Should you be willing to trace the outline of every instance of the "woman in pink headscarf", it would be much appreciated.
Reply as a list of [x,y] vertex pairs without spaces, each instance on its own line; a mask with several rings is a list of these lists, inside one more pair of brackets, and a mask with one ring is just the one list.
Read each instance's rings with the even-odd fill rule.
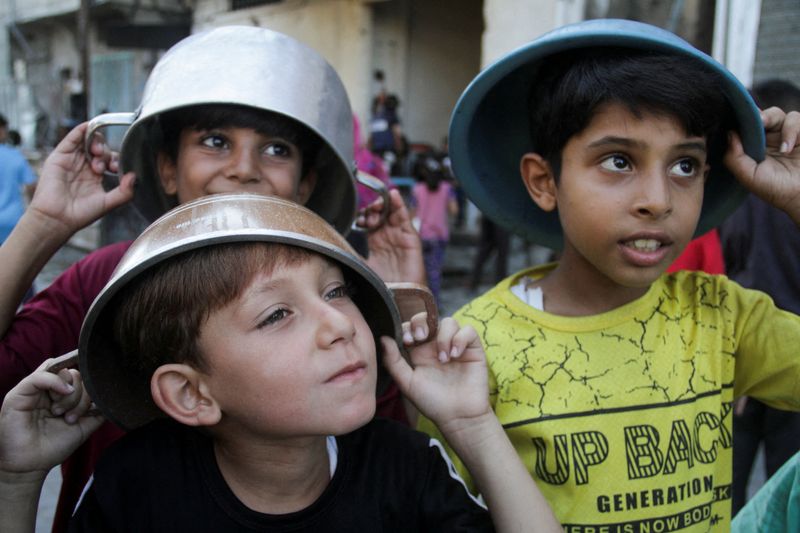
[[[391,189],[395,187],[390,180],[381,158],[371,152],[367,147],[361,136],[359,120],[354,113],[353,118],[354,152],[355,160],[358,170],[359,170],[377,178],[386,184],[387,188]],[[370,189],[358,183],[358,208],[362,209],[377,199],[378,195]]]

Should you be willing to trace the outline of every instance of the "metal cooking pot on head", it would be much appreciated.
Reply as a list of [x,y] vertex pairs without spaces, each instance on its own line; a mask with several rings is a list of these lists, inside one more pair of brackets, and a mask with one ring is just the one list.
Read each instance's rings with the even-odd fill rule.
[[[317,157],[318,181],[306,206],[321,216],[344,234],[350,229],[356,214],[355,170],[352,127],[352,113],[346,91],[337,73],[325,59],[309,47],[283,34],[262,28],[245,26],[228,26],[214,29],[187,37],[168,50],[155,66],[146,83],[141,104],[135,113],[109,113],[100,115],[91,121],[87,133],[87,142],[99,128],[112,125],[130,126],[124,136],[120,152],[120,168],[122,172],[134,171],[138,177],[134,204],[149,223],[176,205],[175,199],[164,195],[157,172],[156,154],[163,141],[158,119],[162,113],[183,107],[205,104],[234,104],[278,113],[295,120],[315,133],[323,142],[321,152]],[[379,191],[384,197],[384,207],[388,211],[386,191],[381,183]],[[365,181],[365,185],[375,190],[376,181]]]
[[[110,420],[127,429],[132,429],[164,415],[152,401],[150,390],[150,376],[132,369],[130,364],[124,363],[112,337],[111,317],[117,293],[143,272],[172,257],[197,248],[232,242],[257,242],[280,243],[301,247],[320,254],[340,264],[356,287],[353,298],[377,339],[381,336],[391,336],[402,347],[401,315],[398,306],[412,313],[423,309],[427,311],[431,338],[435,335],[438,318],[433,296],[427,288],[411,283],[386,284],[370,269],[337,231],[319,216],[299,204],[278,198],[249,194],[222,194],[208,196],[182,205],[170,211],[148,227],[134,242],[120,261],[111,278],[92,304],[82,326],[77,357],[83,380],[92,399],[103,414]],[[48,369],[53,372],[75,364],[76,356],[73,352],[55,360]],[[388,375],[379,364],[378,393],[388,384]]]

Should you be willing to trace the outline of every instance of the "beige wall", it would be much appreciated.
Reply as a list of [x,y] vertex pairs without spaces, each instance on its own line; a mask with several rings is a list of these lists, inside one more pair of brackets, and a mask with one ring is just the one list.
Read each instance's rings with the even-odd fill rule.
[[484,17],[487,25],[483,35],[481,65],[485,67],[507,53],[550,30],[562,25],[583,20],[585,8],[585,0],[484,0]]
[[450,114],[459,95],[479,70],[482,22],[482,0],[393,0],[378,2],[363,0],[287,0],[281,3],[230,12],[228,0],[198,0],[194,16],[193,32],[210,27],[229,24],[257,25],[283,32],[300,40],[318,51],[333,65],[344,81],[355,113],[366,123],[373,94],[372,72],[376,67],[385,71],[388,90],[398,95],[401,101],[400,115],[409,140],[413,142],[426,142],[438,146],[446,133]]
[[483,29],[482,0],[451,0],[432,2],[417,0],[412,11],[409,57],[409,75],[406,112],[409,140],[427,142],[439,148],[448,128],[450,116],[459,96],[480,70],[481,36]]
[[369,72],[366,66],[369,62],[372,33],[370,7],[360,0],[287,0],[281,4],[261,6],[237,11],[227,11],[230,3],[226,0],[197,0],[194,16],[193,32],[217,26],[236,24],[260,26],[282,32],[299,40],[313,48],[329,61],[342,78],[355,111],[363,117],[369,97]]

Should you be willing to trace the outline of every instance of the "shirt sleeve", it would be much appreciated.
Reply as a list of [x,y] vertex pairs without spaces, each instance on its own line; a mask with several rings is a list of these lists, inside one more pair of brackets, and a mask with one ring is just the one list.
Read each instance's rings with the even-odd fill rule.
[[19,167],[19,182],[26,185],[31,184],[37,181],[37,178],[32,169],[23,156],[21,163]]
[[19,311],[0,343],[0,397],[4,396],[8,391],[49,357],[57,357],[76,348],[83,320],[94,299],[104,286],[125,251],[130,245],[129,241],[105,247],[87,256],[67,269],[47,288],[40,292]]
[[455,532],[494,531],[490,515],[482,501],[470,493],[455,466],[445,451],[444,447],[437,439],[430,439],[428,451],[428,472],[421,502],[426,531],[447,532]]
[[736,340],[734,394],[752,396],[775,408],[789,410],[800,410],[800,340],[800,316],[777,308],[771,298],[760,291],[745,289],[732,282],[728,282],[728,298],[726,304],[736,310],[735,315],[734,334],[738,336]]
[[67,530],[70,533],[101,532],[107,532],[118,531],[121,529],[113,527],[105,515],[105,512],[98,499],[94,484],[90,481],[80,502],[74,514],[70,519]]

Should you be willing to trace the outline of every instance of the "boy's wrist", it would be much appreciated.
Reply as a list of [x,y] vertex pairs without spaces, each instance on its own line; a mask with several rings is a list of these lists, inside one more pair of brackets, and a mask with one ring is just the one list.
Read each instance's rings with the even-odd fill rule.
[[491,436],[498,428],[502,433],[502,429],[496,416],[493,411],[489,411],[478,416],[467,418],[458,418],[440,422],[434,421],[444,437],[454,447],[458,447],[459,443],[463,443],[468,446],[474,445],[482,440]]
[[0,466],[0,530],[19,531],[33,531],[35,526],[38,505],[45,478],[47,472],[29,472],[21,473],[4,471]]
[[75,231],[69,228],[67,224],[41,212],[34,208],[29,207],[22,216],[17,224],[18,232],[33,242],[50,242],[55,243],[59,246],[71,238]]

